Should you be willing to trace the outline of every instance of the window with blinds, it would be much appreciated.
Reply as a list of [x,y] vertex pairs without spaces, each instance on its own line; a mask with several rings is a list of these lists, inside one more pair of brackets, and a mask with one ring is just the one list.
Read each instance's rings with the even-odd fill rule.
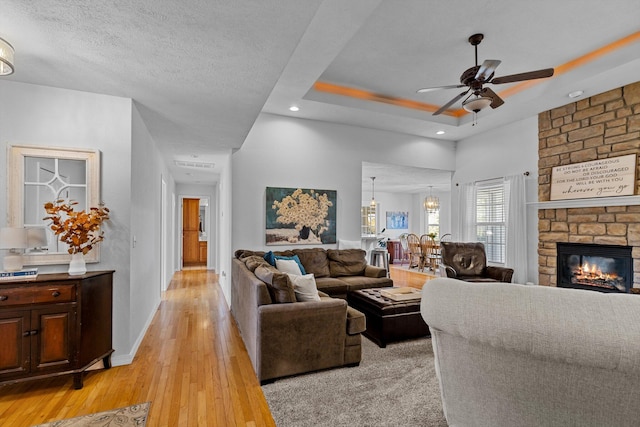
[[506,251],[506,226],[505,191],[503,183],[490,183],[483,185],[478,185],[476,193],[476,233],[478,241],[484,243],[488,262],[504,264]]
[[439,210],[434,211],[425,211],[425,225],[424,229],[426,234],[435,233],[437,239],[440,237],[439,228]]

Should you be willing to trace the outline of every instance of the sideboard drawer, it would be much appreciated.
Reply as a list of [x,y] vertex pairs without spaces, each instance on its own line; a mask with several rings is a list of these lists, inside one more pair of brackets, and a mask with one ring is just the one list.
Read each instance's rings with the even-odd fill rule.
[[40,286],[28,288],[23,287],[7,288],[0,288],[0,307],[45,303],[54,303],[71,302],[76,300],[76,284],[54,284],[46,286]]
[[32,294],[29,289],[17,287],[18,288],[0,288],[0,307],[9,306],[31,304],[32,298]]
[[35,303],[58,303],[75,301],[76,297],[76,286],[73,284],[66,284],[62,285],[57,285],[42,287],[33,290],[34,292],[32,302]]

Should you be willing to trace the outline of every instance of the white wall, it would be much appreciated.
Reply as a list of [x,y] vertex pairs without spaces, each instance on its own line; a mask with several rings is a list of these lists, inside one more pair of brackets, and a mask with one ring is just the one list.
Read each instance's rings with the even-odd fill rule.
[[[165,177],[169,191],[175,186],[154,141],[134,103],[131,120],[132,124],[131,181],[131,284],[129,298],[131,310],[129,352],[125,360],[129,364],[138,348],[161,300],[162,281],[161,276],[161,211],[161,178]],[[166,233],[170,233],[172,217],[168,219]],[[170,203],[168,199],[166,211],[170,211]]]
[[261,113],[240,150],[232,154],[233,172],[233,197],[232,248],[262,250],[275,247],[265,245],[265,187],[295,187],[337,190],[337,239],[359,240],[362,198],[362,162],[382,163],[418,167],[453,170],[455,163],[455,144],[408,135],[344,125],[265,114]]
[[228,304],[230,307],[231,296],[230,292],[231,266],[233,253],[232,232],[232,219],[234,210],[232,204],[232,193],[233,189],[232,184],[233,167],[231,153],[229,153],[229,156],[225,157],[218,187],[218,192],[219,196],[218,200],[216,217],[218,218],[218,249],[219,283],[222,289]]
[[[537,202],[538,152],[538,118],[534,116],[458,142],[456,156],[456,170],[453,177],[452,196],[452,212],[451,219],[453,225],[457,223],[457,190],[456,183],[464,183],[530,172],[526,180],[528,203]],[[538,238],[537,225],[538,221],[536,205],[530,205],[527,210],[527,249],[529,262],[527,280],[537,283],[537,250]],[[481,120],[477,126],[483,126]]]
[[[19,144],[41,146],[89,148],[101,151],[101,198],[110,210],[110,219],[104,226],[106,239],[100,243],[101,251],[100,263],[87,265],[89,270],[114,270],[113,331],[114,365],[128,363],[133,357],[135,343],[140,341],[146,324],[153,314],[159,300],[159,266],[156,237],[158,233],[160,173],[164,168],[153,143],[130,99],[0,80],[0,156],[0,165],[7,165],[7,144]],[[7,175],[4,167],[0,175],[0,224],[7,224]],[[39,273],[66,272],[68,265],[39,266]],[[139,245],[132,251],[132,234],[136,234]],[[132,164],[143,165],[132,172]]]

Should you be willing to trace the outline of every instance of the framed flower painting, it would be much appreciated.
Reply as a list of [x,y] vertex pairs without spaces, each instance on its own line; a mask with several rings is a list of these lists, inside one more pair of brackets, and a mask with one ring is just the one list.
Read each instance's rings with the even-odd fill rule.
[[266,187],[266,245],[332,244],[336,243],[336,208],[337,192],[333,190],[327,190],[292,188]]

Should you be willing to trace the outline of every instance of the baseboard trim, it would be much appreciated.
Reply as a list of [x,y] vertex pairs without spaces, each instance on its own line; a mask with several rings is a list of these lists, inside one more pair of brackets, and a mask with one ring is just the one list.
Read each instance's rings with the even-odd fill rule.
[[145,336],[147,331],[151,324],[155,315],[157,312],[160,305],[161,301],[159,300],[150,314],[143,328],[137,338],[130,352],[127,354],[113,355],[111,361],[113,366],[122,366],[131,364]]

